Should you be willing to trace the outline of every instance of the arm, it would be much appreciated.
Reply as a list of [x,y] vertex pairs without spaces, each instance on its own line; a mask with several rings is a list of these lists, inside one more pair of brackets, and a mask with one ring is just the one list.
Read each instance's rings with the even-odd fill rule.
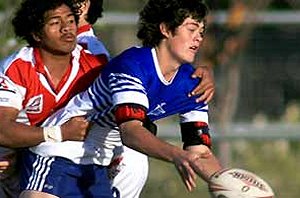
[[15,148],[33,146],[38,144],[44,141],[43,133],[42,128],[35,127],[26,125],[24,124],[18,123],[15,121],[17,118],[18,113],[19,113],[17,109],[8,107],[0,107],[0,145],[2,146]]
[[[16,148],[29,147],[34,146],[45,141],[44,132],[44,128],[40,127],[31,126],[16,122],[17,117],[19,112],[17,109],[9,107],[0,107],[0,145],[5,147]],[[74,140],[80,141],[84,139],[86,133],[86,129],[88,126],[88,122],[84,118],[80,117],[76,117],[61,126],[62,140]]]
[[193,190],[196,186],[195,179],[196,181],[196,172],[202,172],[202,162],[198,160],[202,157],[200,152],[189,152],[187,149],[186,151],[176,146],[170,144],[156,137],[152,133],[142,126],[142,122],[137,120],[133,120],[122,123],[119,127],[123,144],[134,149],[146,154],[146,155],[169,162],[174,164],[184,183],[186,187],[189,191]]
[[212,153],[211,149],[206,146],[207,145],[196,145],[194,146],[189,146],[185,149],[188,151],[197,153],[201,155],[202,157],[198,159],[195,167],[194,168],[197,173],[204,181],[209,182],[209,179],[213,174],[222,169],[222,167],[219,162],[215,155]]
[[[202,121],[193,121],[192,122],[193,118],[192,114],[197,115],[202,120],[208,121],[207,120],[204,115],[207,113],[196,112],[192,113],[187,113],[184,115],[180,115],[183,117],[180,119],[192,119],[187,122],[181,122],[181,131],[183,143],[183,148],[188,151],[197,153],[203,157],[198,159],[195,168],[195,170],[199,176],[207,182],[209,182],[209,177],[216,172],[221,170],[222,166],[212,152],[211,149],[212,144],[209,132],[209,128],[207,123]],[[185,116],[187,118],[182,118]]]
[[199,85],[190,93],[190,96],[203,94],[196,100],[197,102],[204,101],[206,102],[204,103],[209,103],[212,99],[214,95],[215,91],[215,84],[213,71],[211,67],[204,66],[200,66],[199,68],[198,66],[192,76],[194,78],[202,78]]

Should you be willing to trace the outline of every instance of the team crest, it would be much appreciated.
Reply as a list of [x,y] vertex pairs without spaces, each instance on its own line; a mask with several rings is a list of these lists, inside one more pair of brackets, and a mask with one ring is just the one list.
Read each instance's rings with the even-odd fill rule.
[[29,113],[33,114],[37,114],[42,112],[43,102],[43,96],[41,93],[40,95],[33,97],[28,101],[26,108],[26,112]]
[[13,90],[10,86],[9,88],[9,83],[7,79],[3,77],[0,76],[0,90],[4,91],[13,92],[11,93],[16,93],[15,90]]
[[163,102],[163,103],[157,105],[156,108],[149,112],[148,115],[158,116],[166,113],[167,112],[163,109],[163,105],[164,106],[167,104]]

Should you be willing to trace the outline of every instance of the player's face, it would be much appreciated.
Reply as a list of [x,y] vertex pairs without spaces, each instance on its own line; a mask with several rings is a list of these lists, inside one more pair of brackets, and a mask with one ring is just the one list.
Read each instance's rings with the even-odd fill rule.
[[68,6],[63,5],[53,10],[49,11],[45,14],[45,24],[43,30],[41,34],[38,38],[40,42],[40,47],[44,50],[54,54],[61,55],[69,54],[75,48],[77,40],[76,39],[77,25],[73,14]]
[[169,37],[169,48],[174,57],[180,64],[187,63],[191,63],[194,61],[196,54],[198,51],[203,39],[204,31],[204,24],[203,22],[199,22],[189,17],[184,20],[184,22],[174,31],[176,32],[172,35],[174,36]]

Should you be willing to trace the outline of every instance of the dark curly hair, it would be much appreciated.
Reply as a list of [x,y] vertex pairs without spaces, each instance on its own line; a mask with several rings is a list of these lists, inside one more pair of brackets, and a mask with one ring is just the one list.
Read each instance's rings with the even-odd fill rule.
[[164,22],[171,32],[175,32],[176,28],[182,24],[187,17],[191,17],[196,20],[200,22],[205,22],[205,18],[208,13],[208,8],[204,2],[200,0],[149,0],[139,14],[139,18],[138,27],[137,37],[141,40],[144,46],[152,47],[157,46],[164,37],[161,33],[159,25]]
[[[93,24],[97,21],[97,19],[102,17],[103,9],[103,0],[89,0],[90,2],[90,6],[88,10],[87,17],[86,19],[88,23]],[[87,0],[73,0],[74,4],[80,5],[81,4]]]
[[37,34],[41,33],[45,23],[45,12],[55,9],[63,4],[67,5],[71,10],[74,14],[76,23],[78,23],[79,16],[78,7],[74,5],[72,0],[23,0],[20,6],[16,12],[14,18],[12,19],[12,23],[14,30],[16,36],[27,41],[30,46],[35,46],[36,42],[33,37],[33,33],[37,33]]

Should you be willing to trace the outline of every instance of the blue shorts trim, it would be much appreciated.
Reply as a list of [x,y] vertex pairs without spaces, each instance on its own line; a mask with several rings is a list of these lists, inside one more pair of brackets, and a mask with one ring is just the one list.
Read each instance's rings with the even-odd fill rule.
[[63,198],[100,198],[112,198],[111,184],[107,174],[107,168],[103,166],[91,164],[92,165],[86,165],[76,164],[67,159],[59,157],[43,157],[26,150],[23,154],[23,162],[24,168],[21,175],[21,186],[22,190],[31,190],[44,192]]

